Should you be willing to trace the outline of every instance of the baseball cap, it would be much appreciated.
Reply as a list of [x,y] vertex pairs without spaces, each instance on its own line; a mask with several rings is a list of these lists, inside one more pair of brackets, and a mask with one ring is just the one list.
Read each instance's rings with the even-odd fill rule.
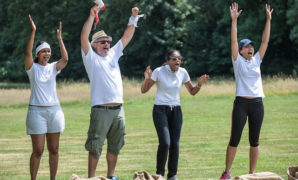
[[244,47],[250,44],[253,44],[251,45],[255,46],[255,43],[252,41],[248,39],[243,39],[239,42],[238,46],[239,48],[239,52],[242,48],[243,47]]

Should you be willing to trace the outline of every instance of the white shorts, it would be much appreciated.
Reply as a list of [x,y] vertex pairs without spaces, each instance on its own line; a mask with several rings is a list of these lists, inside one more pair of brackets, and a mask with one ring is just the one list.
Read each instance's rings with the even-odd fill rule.
[[65,127],[65,123],[64,114],[60,106],[58,104],[57,106],[45,107],[29,106],[26,120],[27,134],[41,134],[52,133],[56,133],[64,131]]

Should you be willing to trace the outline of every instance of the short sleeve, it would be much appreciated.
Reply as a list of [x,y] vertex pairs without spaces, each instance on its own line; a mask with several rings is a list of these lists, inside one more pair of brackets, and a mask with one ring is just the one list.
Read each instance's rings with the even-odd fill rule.
[[258,52],[255,54],[255,58],[258,65],[260,65],[262,62],[262,60],[261,60],[259,52]]
[[156,82],[158,80],[159,68],[157,68],[152,72],[151,79]]
[[232,62],[233,64],[237,64],[239,62],[239,58],[242,56],[238,53],[240,52],[238,52],[236,60],[233,60],[233,57],[231,55]]
[[83,62],[86,68],[86,69],[90,69],[92,66],[92,57],[94,53],[93,49],[92,48],[90,44],[88,52],[89,53],[85,54],[82,48],[81,51]]
[[53,72],[55,72],[56,76],[57,75],[61,73],[61,70],[57,71],[56,65],[57,67],[57,61],[53,63],[53,69],[54,67]]
[[190,78],[188,73],[184,68],[184,72],[183,83],[185,83],[191,80],[190,79]]
[[118,58],[113,58],[118,61],[119,59],[123,54],[123,45],[121,40],[119,40],[111,49],[113,52],[114,50],[115,56]]
[[32,75],[33,77],[34,71],[36,67],[35,63],[33,61],[33,63],[30,69],[26,70],[27,76],[28,74],[29,79],[31,79]]

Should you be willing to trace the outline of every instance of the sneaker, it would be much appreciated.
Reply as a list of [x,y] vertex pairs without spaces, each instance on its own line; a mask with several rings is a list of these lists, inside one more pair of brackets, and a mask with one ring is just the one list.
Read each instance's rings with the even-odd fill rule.
[[230,172],[226,172],[224,171],[221,176],[220,179],[221,180],[230,180],[231,178],[231,173]]
[[171,176],[173,177],[167,178],[167,180],[177,180],[179,179],[175,176]]
[[108,176],[110,177],[106,177],[110,180],[119,180],[121,178],[113,176]]

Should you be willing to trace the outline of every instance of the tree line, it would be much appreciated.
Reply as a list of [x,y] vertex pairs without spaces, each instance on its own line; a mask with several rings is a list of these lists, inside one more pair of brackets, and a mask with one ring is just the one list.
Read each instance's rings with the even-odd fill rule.
[[[151,65],[151,69],[157,67],[164,63],[164,54],[170,49],[178,49],[185,58],[182,64],[189,72],[192,77],[196,77],[202,74],[233,76],[230,47],[230,34],[231,20],[229,12],[229,7],[233,1],[229,0],[222,1],[214,0],[118,0],[104,0],[106,10],[99,12],[99,22],[96,31],[92,30],[91,35],[102,28],[109,35],[113,37],[112,46],[120,39],[125,29],[131,14],[131,8],[137,6],[140,10],[140,14],[145,14],[144,18],[140,19],[134,36],[128,47],[124,50],[124,54],[119,61],[122,74],[128,77],[141,78],[147,65]],[[34,46],[40,41],[46,41],[51,45],[52,51],[51,61],[59,60],[60,56],[59,46],[56,36],[56,30],[59,26],[59,21],[63,21],[62,36],[69,55],[69,64],[58,77],[62,79],[78,80],[88,78],[81,58],[80,35],[83,24],[89,15],[90,9],[94,4],[92,0],[44,0],[40,1],[32,0],[0,0],[0,81],[24,82],[28,80],[24,67],[24,52],[31,31],[31,27],[28,18],[30,13],[37,27]],[[255,52],[259,47],[266,19],[265,4],[270,4],[274,10],[271,23],[271,33],[269,45],[261,67],[263,74],[275,74],[280,73],[289,74],[298,73],[298,0],[238,0],[239,7],[243,11],[238,20],[238,40],[248,38],[256,42]]]

